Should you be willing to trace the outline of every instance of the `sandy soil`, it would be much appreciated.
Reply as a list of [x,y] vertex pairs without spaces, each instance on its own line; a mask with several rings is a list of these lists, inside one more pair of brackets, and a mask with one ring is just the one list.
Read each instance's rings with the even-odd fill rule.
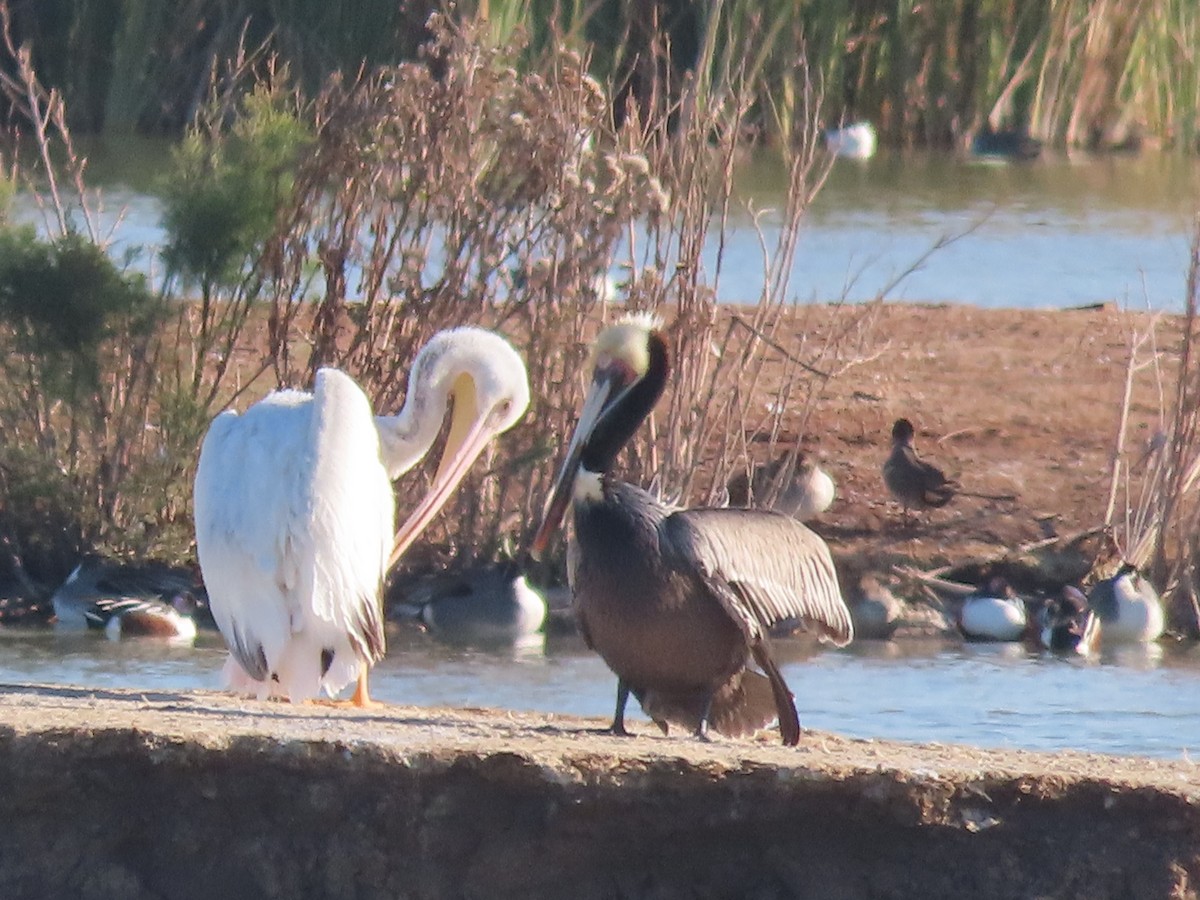
[[[1111,480],[1109,475],[1133,335],[1155,327],[1159,347],[1174,347],[1179,337],[1179,319],[1122,313],[1110,307],[1062,311],[985,310],[966,306],[886,305],[880,309],[873,333],[878,355],[832,382],[828,397],[815,409],[806,438],[838,484],[838,498],[814,525],[852,567],[886,569],[897,560],[932,566],[999,554],[1053,535],[1069,536],[1103,524]],[[960,479],[966,491],[1017,496],[1012,502],[959,497],[943,509],[927,511],[906,527],[899,507],[888,499],[879,469],[890,448],[890,425],[902,415],[916,423],[918,452]],[[1145,371],[1136,382],[1125,456],[1136,461],[1161,423],[1159,393],[1152,371]],[[846,310],[818,306],[805,312],[804,326],[815,333],[835,326]]]

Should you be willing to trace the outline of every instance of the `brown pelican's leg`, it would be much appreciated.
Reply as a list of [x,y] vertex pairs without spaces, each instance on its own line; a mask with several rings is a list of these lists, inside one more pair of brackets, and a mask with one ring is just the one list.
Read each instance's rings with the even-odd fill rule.
[[704,707],[697,725],[694,736],[700,740],[706,742],[713,742],[708,732],[712,705],[715,692],[709,694],[705,702]]
[[624,721],[625,710],[630,692],[630,688],[623,679],[618,679],[617,700],[613,721],[605,733],[618,736],[629,737],[634,736],[625,728]]

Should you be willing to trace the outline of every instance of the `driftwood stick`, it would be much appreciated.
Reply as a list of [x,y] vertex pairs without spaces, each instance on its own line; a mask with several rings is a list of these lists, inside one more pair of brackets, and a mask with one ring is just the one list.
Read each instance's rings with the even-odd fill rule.
[[979,555],[928,570],[923,570],[902,566],[893,567],[895,572],[906,577],[911,577],[929,584],[939,583],[947,590],[953,592],[962,587],[961,583],[943,579],[946,573],[967,566],[982,566],[992,565],[1048,547],[1056,545],[1070,546],[1083,540],[1102,534],[1107,530],[1105,525],[1087,528],[1070,535],[1049,537],[1022,544],[1012,551],[1005,550],[989,555]]

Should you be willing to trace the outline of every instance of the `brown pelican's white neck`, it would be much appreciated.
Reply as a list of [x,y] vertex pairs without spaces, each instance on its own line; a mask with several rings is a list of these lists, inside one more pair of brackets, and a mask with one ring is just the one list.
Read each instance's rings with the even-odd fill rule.
[[595,503],[602,502],[604,498],[603,489],[603,475],[581,467],[576,475],[572,491],[572,499],[574,503],[579,504]]

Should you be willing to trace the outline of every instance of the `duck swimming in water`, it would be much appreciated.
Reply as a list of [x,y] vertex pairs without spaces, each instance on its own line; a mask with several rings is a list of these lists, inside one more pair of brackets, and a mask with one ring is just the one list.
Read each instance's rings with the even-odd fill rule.
[[1048,598],[1039,614],[1039,641],[1043,647],[1058,653],[1075,653],[1085,657],[1096,649],[1101,637],[1101,621],[1088,604],[1087,599],[1079,589],[1071,585],[1066,585],[1059,596]]
[[960,610],[958,624],[964,636],[971,640],[1008,642],[1021,640],[1028,624],[1026,605],[1002,576],[995,576],[988,581],[986,589],[966,597]]
[[202,593],[191,572],[156,564],[133,566],[96,558],[81,561],[51,598],[58,627],[66,629],[85,628],[104,630],[110,638],[138,636],[164,638],[175,641],[190,642],[197,636],[197,619],[203,624],[212,625]]
[[[706,739],[709,728],[726,736],[747,735],[777,719],[784,744],[795,745],[801,734],[794,700],[771,652],[768,631],[774,625],[795,618],[839,646],[852,640],[852,620],[840,592],[829,549],[820,537],[794,519],[774,512],[725,508],[677,509],[611,474],[618,454],[652,410],[668,382],[668,344],[652,319],[634,315],[601,332],[594,347],[591,384],[530,553],[541,559],[568,506],[573,508],[574,540],[568,549],[568,572],[581,634],[618,677],[617,702],[609,733],[627,735],[623,716],[630,693],[663,731],[675,723]],[[752,658],[763,673],[746,668]]]
[[517,641],[540,632],[547,617],[547,604],[541,594],[529,585],[524,575],[515,563],[501,563],[437,576],[411,590],[394,608],[402,617],[417,620],[433,634],[455,641],[491,643]]
[[1136,566],[1125,562],[1116,574],[1093,585],[1088,595],[1088,604],[1100,619],[1103,640],[1106,644],[1150,642],[1156,640],[1162,635],[1165,625],[1165,616],[1159,595],[1152,584],[1138,572]]

